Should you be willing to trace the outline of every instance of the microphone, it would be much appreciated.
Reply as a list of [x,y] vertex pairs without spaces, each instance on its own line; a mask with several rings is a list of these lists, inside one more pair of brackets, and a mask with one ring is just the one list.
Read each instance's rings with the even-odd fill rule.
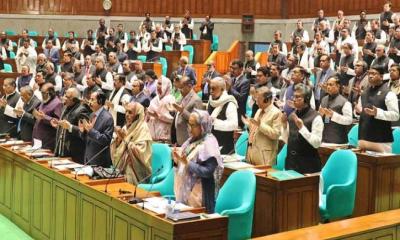
[[[106,146],[100,151],[89,159],[81,168],[82,169],[86,166],[97,157],[108,148],[109,148],[109,145]],[[76,169],[74,179],[77,180],[78,171]]]
[[[154,185],[154,182],[152,182],[150,186],[150,188],[146,194],[145,198],[147,198],[150,192],[151,192]],[[143,199],[142,202],[142,210],[144,210],[145,201]]]
[[[151,173],[151,174],[147,176],[138,182],[135,186],[133,197],[130,199],[129,199],[128,203],[132,204],[136,204],[141,202],[145,202],[141,199],[136,197],[137,187],[140,184],[144,182],[152,176],[153,176],[153,173]],[[154,173],[154,174],[158,174],[163,168],[163,166],[160,166]],[[150,192],[154,184],[154,183],[155,182],[151,183]],[[147,192],[146,199],[148,194]]]

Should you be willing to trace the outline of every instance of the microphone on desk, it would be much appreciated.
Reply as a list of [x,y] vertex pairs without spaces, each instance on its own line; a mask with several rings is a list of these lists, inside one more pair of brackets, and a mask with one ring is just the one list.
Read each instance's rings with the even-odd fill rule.
[[[109,148],[109,145],[107,145],[96,154],[89,159],[81,168],[83,169],[85,167],[90,163],[103,152],[108,148]],[[76,170],[75,169],[75,174],[74,179],[77,180],[78,171]]]
[[[141,202],[145,202],[141,199],[136,197],[137,187],[140,184],[144,182],[152,176],[153,176],[153,173],[150,174],[138,182],[135,186],[133,197],[130,199],[129,199],[128,203],[132,204],[136,204]],[[163,168],[163,166],[160,166],[154,173],[155,175],[159,173]],[[154,182],[152,182],[150,188],[150,192],[154,184]],[[149,192],[148,192],[145,198],[147,198]]]

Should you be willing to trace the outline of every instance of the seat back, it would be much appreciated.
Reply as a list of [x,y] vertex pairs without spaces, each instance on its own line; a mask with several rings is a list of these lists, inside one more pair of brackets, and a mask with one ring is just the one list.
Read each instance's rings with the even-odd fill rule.
[[12,73],[13,72],[12,67],[10,64],[4,63],[4,72],[8,73]]
[[193,63],[194,53],[194,49],[192,45],[185,45],[183,48],[184,51],[188,51],[189,53],[189,64],[192,64]]
[[165,48],[166,51],[172,51],[173,48],[169,45],[166,45]]
[[139,60],[143,63],[146,62],[147,58],[147,56],[143,55],[138,55],[137,58]]
[[37,31],[29,31],[28,34],[28,36],[33,37],[39,36],[38,35]]
[[153,175],[150,181],[151,183],[155,183],[160,181],[166,177],[169,171],[172,167],[172,162],[171,151],[170,147],[166,144],[160,143],[153,143],[152,146],[152,169]]
[[198,40],[198,38],[197,34],[194,34],[193,32],[192,39],[194,40]]
[[394,142],[393,140],[392,147],[392,153],[396,154],[400,154],[400,128],[395,128],[397,129],[394,129],[392,135],[393,133]]
[[285,169],[285,162],[287,154],[287,144],[285,144],[280,151],[277,156],[276,163],[277,164],[273,166],[273,168],[280,171],[284,171]]
[[214,51],[218,51],[219,45],[219,39],[218,35],[213,34],[213,43],[211,45],[211,50]]
[[235,146],[235,150],[236,154],[242,156],[246,156],[248,145],[248,139],[249,135],[247,131],[243,131],[243,132],[236,142]]
[[[229,217],[228,232],[228,239],[247,239],[251,237],[255,196],[256,188],[256,179],[254,173],[248,170],[240,170],[231,174],[221,188],[216,201],[215,212],[222,214],[226,212]],[[231,209],[231,214],[228,213]],[[235,211],[240,213],[235,214]]]
[[10,59],[15,59],[16,56],[15,53],[10,51]]
[[351,129],[348,134],[348,141],[349,145],[354,146],[352,147],[357,147],[358,145],[358,129],[359,127],[357,123],[356,125],[354,125]]
[[160,62],[162,65],[162,75],[165,76],[167,75],[168,66],[167,59],[163,57],[160,57]]
[[8,36],[16,36],[17,34],[15,31],[10,29],[6,29],[5,32]]
[[171,168],[168,172],[165,178],[159,182],[158,182],[154,184],[139,184],[138,187],[150,191],[156,191],[160,192],[161,196],[165,197],[166,196],[174,196],[174,172],[175,172],[173,168]]
[[252,109],[253,110],[249,103],[250,103],[251,96],[248,96],[246,103],[246,115],[247,117],[251,117],[252,113]]
[[357,172],[357,158],[354,152],[350,150],[335,150],[330,156],[327,162],[323,168],[321,173],[323,180],[324,187],[323,188],[323,193],[325,193],[330,186],[334,184],[347,184],[356,182]]

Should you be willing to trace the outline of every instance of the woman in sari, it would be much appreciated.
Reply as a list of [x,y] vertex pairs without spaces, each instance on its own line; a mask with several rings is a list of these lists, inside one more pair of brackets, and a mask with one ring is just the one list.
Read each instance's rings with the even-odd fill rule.
[[152,147],[151,149],[152,139],[148,127],[144,120],[144,109],[142,105],[138,103],[132,102],[125,106],[126,111],[125,116],[126,120],[126,124],[123,128],[117,127],[115,128],[116,136],[115,140],[111,144],[111,154],[113,163],[126,177],[128,182],[136,185],[143,179],[151,174],[151,163]]
[[169,113],[173,111],[172,103],[176,103],[174,97],[170,94],[172,85],[170,80],[162,76],[157,83],[157,96],[152,99],[149,106],[147,110],[147,120],[151,135],[154,141],[160,141],[169,142],[171,138],[171,127],[173,120],[173,116]]
[[189,119],[188,123],[191,137],[185,142],[179,150],[176,147],[173,151],[173,158],[177,166],[175,177],[175,184],[174,188],[175,192],[176,200],[194,207],[205,207],[208,213],[214,213],[215,201],[218,189],[219,181],[222,175],[223,165],[217,140],[211,133],[212,125],[212,120],[210,116],[206,111],[194,110]]

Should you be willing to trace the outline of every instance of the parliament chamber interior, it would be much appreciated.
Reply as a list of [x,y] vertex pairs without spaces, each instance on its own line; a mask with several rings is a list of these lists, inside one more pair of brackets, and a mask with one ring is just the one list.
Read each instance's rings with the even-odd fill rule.
[[260,239],[400,239],[400,1],[372,0],[290,0],[166,0],[162,1],[114,0],[1,0],[0,8],[0,239],[149,240],[186,239],[223,240]]

